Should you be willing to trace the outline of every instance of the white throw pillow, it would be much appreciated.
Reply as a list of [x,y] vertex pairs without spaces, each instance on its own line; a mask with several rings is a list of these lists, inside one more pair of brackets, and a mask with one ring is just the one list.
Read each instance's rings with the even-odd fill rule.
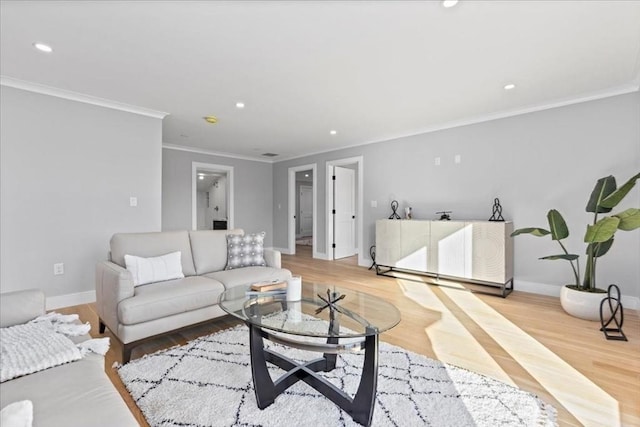
[[124,255],[126,269],[132,273],[134,284],[136,286],[162,281],[181,278],[185,277],[182,270],[181,259],[181,252],[179,251],[156,257],[146,258],[130,255]]
[[32,427],[33,419],[33,405],[31,401],[27,400],[15,402],[4,407],[0,412],[0,425],[3,427]]

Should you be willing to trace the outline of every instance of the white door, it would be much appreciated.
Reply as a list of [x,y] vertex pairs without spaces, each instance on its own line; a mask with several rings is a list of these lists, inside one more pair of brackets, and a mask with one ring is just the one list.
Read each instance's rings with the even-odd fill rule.
[[345,258],[356,254],[355,235],[355,171],[351,169],[335,166],[334,169],[334,238],[334,259]]
[[300,229],[299,233],[301,237],[307,237],[312,235],[313,219],[313,203],[312,196],[313,192],[311,186],[301,186],[299,196],[299,207]]

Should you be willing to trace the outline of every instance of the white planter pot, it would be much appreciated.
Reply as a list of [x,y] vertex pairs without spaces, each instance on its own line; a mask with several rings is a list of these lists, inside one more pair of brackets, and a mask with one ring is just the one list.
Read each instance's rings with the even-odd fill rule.
[[[607,297],[607,293],[596,293],[579,291],[563,286],[561,290],[560,299],[562,307],[567,313],[575,317],[587,320],[596,321],[600,321],[600,304],[603,299]],[[605,317],[605,321],[610,317],[611,313],[607,304],[603,306],[603,313]]]

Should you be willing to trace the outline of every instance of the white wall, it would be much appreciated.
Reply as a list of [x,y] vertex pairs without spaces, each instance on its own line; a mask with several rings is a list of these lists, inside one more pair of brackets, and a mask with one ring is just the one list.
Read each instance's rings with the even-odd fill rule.
[[[107,258],[110,237],[117,232],[160,230],[161,221],[161,120],[83,103],[2,86],[0,116],[1,203],[0,208],[1,245],[0,260],[0,288],[2,292],[31,288],[42,288],[48,297],[95,292],[95,262]],[[53,276],[53,263],[64,263],[65,275]],[[129,207],[130,195],[138,198],[138,207]]]
[[[364,161],[363,253],[367,255],[369,247],[375,243],[375,220],[391,215],[390,202],[395,199],[400,203],[399,215],[403,214],[404,206],[412,206],[414,218],[437,219],[436,211],[453,210],[453,219],[487,219],[491,216],[493,199],[498,196],[502,202],[504,218],[514,221],[515,227],[546,226],[546,212],[551,208],[559,208],[570,226],[569,250],[583,255],[585,248],[582,240],[587,223],[592,217],[583,210],[597,178],[612,174],[621,182],[640,171],[640,93],[629,94],[383,142],[320,154],[276,163],[274,167],[274,247],[286,247],[287,241],[287,172],[289,167],[318,162],[318,235],[324,236],[327,209],[325,203],[326,161],[363,155]],[[549,239],[522,236],[515,239],[515,270],[516,288],[534,287],[543,292],[554,293],[573,279],[570,267],[563,261],[539,261],[539,257],[558,253],[559,247]],[[618,233],[613,249],[598,262],[598,280],[601,288],[616,282],[625,295],[640,298],[640,230]],[[637,186],[619,209],[640,205],[640,186]],[[318,238],[318,252],[326,252],[324,238]],[[461,164],[455,164],[453,157],[461,154]],[[434,165],[434,157],[441,157],[441,166]],[[377,201],[377,208],[371,208],[371,201]]]
[[193,162],[230,166],[234,166],[234,227],[244,229],[246,233],[266,231],[265,246],[272,246],[273,236],[273,209],[272,164],[263,162],[232,158],[172,149],[164,147],[163,151],[162,198],[162,230],[188,230],[192,228],[191,195],[192,188],[191,175]]

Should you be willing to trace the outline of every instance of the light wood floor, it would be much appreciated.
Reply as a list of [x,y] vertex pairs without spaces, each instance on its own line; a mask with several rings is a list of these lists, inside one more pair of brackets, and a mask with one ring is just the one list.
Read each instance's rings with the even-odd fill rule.
[[[383,341],[496,378],[536,394],[558,410],[558,422],[564,426],[592,425],[596,426],[613,425],[640,426],[640,318],[637,312],[626,310],[624,329],[629,342],[607,341],[599,330],[599,324],[570,317],[563,312],[558,299],[515,291],[505,299],[446,287],[431,286],[424,283],[379,276],[365,267],[358,267],[354,258],[331,262],[311,259],[311,246],[297,246],[297,256],[282,255],[283,266],[307,281],[337,284],[344,288],[357,289],[386,299],[398,307],[402,314],[402,323],[380,336]],[[134,348],[132,358],[184,343],[198,337],[236,325],[237,321],[229,317],[223,318],[153,340]],[[106,357],[105,370],[141,424],[147,426],[146,421],[130,397],[112,366],[119,358],[119,345],[112,339],[112,346]],[[66,313],[78,313],[83,321],[88,321],[92,324],[91,334],[99,337],[94,303],[57,310]]]

